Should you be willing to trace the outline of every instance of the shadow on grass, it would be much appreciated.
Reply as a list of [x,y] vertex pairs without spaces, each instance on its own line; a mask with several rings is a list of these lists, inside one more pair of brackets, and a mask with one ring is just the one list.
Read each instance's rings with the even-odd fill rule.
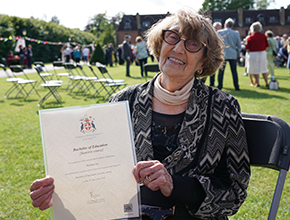
[[[262,91],[267,91],[270,89],[265,88],[261,88],[254,91],[253,90],[243,89],[240,91],[236,91],[233,89],[226,89],[228,93],[229,93],[236,97],[246,98],[259,99],[271,99],[275,98],[284,100],[288,100],[288,99],[282,96],[274,94],[270,94]],[[290,89],[283,88],[279,89],[280,92],[285,92],[290,93]],[[275,92],[275,90],[271,90],[271,91]]]
[[24,106],[26,102],[27,103],[34,103],[32,102],[38,103],[39,100],[37,99],[24,100],[24,98],[16,98],[18,99],[11,98],[7,99],[10,100],[14,100],[18,102],[16,103],[17,102],[13,102],[9,105],[18,106]]
[[39,108],[36,112],[38,115],[38,110],[52,109],[55,108],[63,108],[65,103],[66,102],[62,102],[62,104],[60,104],[56,101],[49,101],[51,102],[46,102],[41,106]]

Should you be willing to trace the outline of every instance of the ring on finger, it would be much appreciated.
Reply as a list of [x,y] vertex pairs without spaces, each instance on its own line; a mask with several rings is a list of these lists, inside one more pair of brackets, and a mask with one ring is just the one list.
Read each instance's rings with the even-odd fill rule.
[[149,178],[151,177],[147,175],[146,178],[150,183],[152,180],[153,179]]

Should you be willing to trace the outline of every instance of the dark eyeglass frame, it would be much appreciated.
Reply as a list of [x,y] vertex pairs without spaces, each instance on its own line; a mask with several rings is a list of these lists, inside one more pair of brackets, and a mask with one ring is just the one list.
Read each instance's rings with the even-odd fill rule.
[[[186,39],[180,36],[179,33],[177,33],[177,32],[173,30],[169,30],[163,29],[162,31],[162,35],[163,39],[167,44],[171,45],[175,45],[181,41],[179,40],[183,40],[184,42],[184,46],[186,50],[192,53],[196,53],[200,51],[203,47],[206,47],[206,44],[203,42],[201,42],[202,44],[200,48],[195,51],[189,50],[187,47],[186,42],[191,39]],[[174,43],[175,44],[167,42],[165,38],[165,33],[168,32],[169,32],[177,34],[178,37],[180,38]]]

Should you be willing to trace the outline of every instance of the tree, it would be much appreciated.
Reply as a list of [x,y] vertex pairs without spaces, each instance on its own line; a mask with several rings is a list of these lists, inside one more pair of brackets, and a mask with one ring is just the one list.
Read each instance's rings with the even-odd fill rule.
[[9,16],[0,14],[0,36],[6,40],[0,41],[0,63],[4,63],[6,65],[5,59],[6,59],[10,50],[14,50],[13,49],[15,46],[15,42],[7,39],[11,36],[14,36],[15,32],[14,26],[12,22],[10,21]]
[[255,0],[231,0],[227,1],[223,0],[205,0],[203,4],[202,5],[202,10],[205,11],[209,10],[214,11],[219,11],[232,10],[236,10],[239,8],[247,9],[251,9],[255,7],[254,6]]
[[93,64],[97,62],[99,62],[103,64],[105,64],[104,52],[99,44],[98,44],[92,54],[90,58],[90,63]]
[[54,16],[52,17],[50,22],[55,22],[53,23],[59,24],[60,22],[57,16]]
[[223,0],[205,0],[203,4],[202,5],[202,10],[205,11],[209,10],[212,11],[222,11],[226,10],[226,8],[227,2]]
[[243,8],[245,10],[253,9],[254,8],[255,0],[232,0],[230,1],[229,1],[227,6],[227,10],[236,10],[240,8]]
[[111,19],[107,18],[105,13],[103,14],[98,14],[93,17],[89,22],[86,27],[85,30],[93,34],[97,37],[97,42],[95,43],[102,45],[102,46],[109,43],[113,43],[114,47],[116,44],[115,38],[116,32],[115,28],[117,27],[118,22],[120,22],[121,17],[121,13],[119,13],[114,17]]

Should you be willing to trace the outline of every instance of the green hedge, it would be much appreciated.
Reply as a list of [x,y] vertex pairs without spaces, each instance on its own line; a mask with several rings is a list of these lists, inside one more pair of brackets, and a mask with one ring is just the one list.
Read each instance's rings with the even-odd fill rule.
[[[45,22],[45,21],[32,18],[21,18],[13,16],[1,15],[0,13],[0,38],[9,38],[9,36],[13,37],[22,36],[22,31],[24,28],[27,32],[26,37],[43,41],[56,42],[68,42],[68,39],[71,38],[71,42],[75,43],[86,44],[91,44],[92,42],[96,42],[96,36],[88,32],[82,31],[78,29],[70,29],[52,22]],[[26,45],[31,44],[33,52],[33,61],[42,61],[46,63],[54,61],[56,56],[60,58],[60,50],[62,47],[62,45],[54,45],[39,43],[35,40],[34,42],[26,40]],[[0,40],[0,61],[2,61],[2,58],[7,58],[9,51],[12,50],[14,51],[17,41],[18,40]],[[17,54],[16,52],[13,53]]]

